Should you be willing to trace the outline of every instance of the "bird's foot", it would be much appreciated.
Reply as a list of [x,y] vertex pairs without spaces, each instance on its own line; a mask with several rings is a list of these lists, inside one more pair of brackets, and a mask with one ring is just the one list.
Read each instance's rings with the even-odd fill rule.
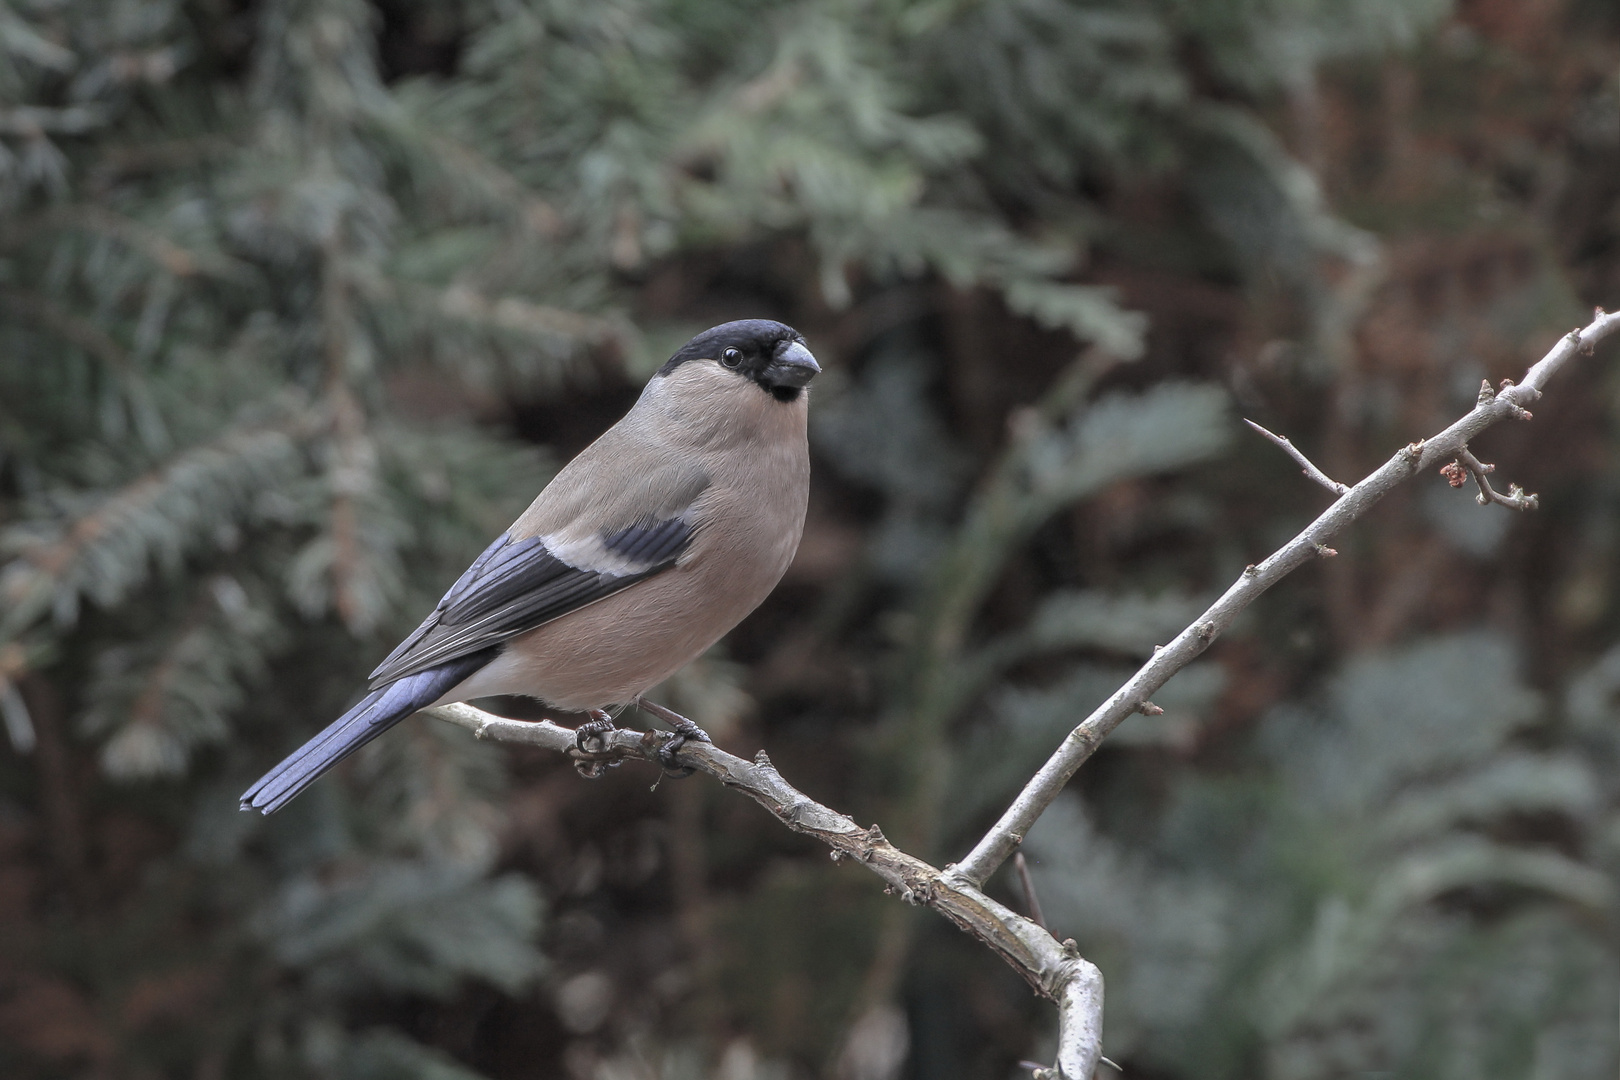
[[638,707],[669,724],[674,730],[673,736],[664,742],[657,752],[657,757],[666,775],[672,778],[683,778],[689,776],[696,770],[692,767],[680,765],[676,756],[684,745],[689,741],[713,744],[713,740],[704,730],[691,720],[663,706],[650,702],[638,700]]
[[606,751],[609,743],[603,736],[617,729],[613,719],[607,712],[600,710],[589,710],[590,719],[576,729],[576,748],[582,753],[598,754]]
[[590,720],[576,728],[576,750],[587,758],[574,761],[575,769],[580,775],[590,779],[600,778],[607,770],[621,764],[620,760],[607,760],[600,757],[608,750],[609,742],[605,736],[616,729],[613,718],[603,710],[590,710]]
[[657,753],[658,759],[666,774],[672,778],[682,778],[692,775],[695,770],[693,767],[680,765],[676,756],[681,749],[688,741],[692,741],[712,744],[713,740],[703,729],[688,719],[682,717],[676,726],[674,735],[661,746]]

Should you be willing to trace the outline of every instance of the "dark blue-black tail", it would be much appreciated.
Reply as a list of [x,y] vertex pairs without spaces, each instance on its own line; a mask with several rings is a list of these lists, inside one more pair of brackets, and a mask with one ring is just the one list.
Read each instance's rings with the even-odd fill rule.
[[452,660],[434,668],[401,678],[371,693],[255,783],[241,798],[241,810],[257,809],[266,815],[278,810],[345,757],[422,708],[429,705],[497,655],[497,647]]

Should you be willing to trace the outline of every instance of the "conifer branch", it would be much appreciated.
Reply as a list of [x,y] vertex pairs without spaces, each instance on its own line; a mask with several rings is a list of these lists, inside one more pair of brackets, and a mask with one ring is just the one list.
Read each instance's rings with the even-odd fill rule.
[[29,669],[29,661],[21,646],[14,641],[0,645],[0,727],[4,728],[13,750],[20,754],[31,753],[37,742],[37,735],[30,713],[18,687],[18,681]]
[[10,312],[33,323],[92,356],[120,375],[132,374],[131,358],[124,346],[94,323],[81,319],[46,295],[30,289],[8,288],[0,291],[0,303]]
[[368,417],[350,385],[357,335],[339,229],[322,247],[323,259],[320,304],[320,321],[326,363],[325,400],[332,417],[332,449],[327,471],[330,499],[329,524],[332,552],[329,567],[333,604],[344,624],[354,629],[365,629],[370,623],[359,582],[363,574],[359,501],[374,484],[375,456],[367,430]]
[[109,111],[97,105],[74,105],[63,107],[20,105],[0,110],[0,135],[27,138],[38,138],[47,134],[68,135],[80,135],[108,122],[110,115]]
[[209,135],[152,141],[135,141],[104,148],[90,171],[90,188],[100,191],[124,176],[192,166],[228,155],[236,146],[228,139]]
[[455,177],[461,183],[471,182],[489,202],[500,208],[514,212],[517,221],[536,234],[549,240],[555,240],[563,233],[564,218],[552,203],[538,194],[504,166],[466,142],[431,126],[412,123],[398,112],[380,118],[385,128],[406,145],[419,152],[424,163]]
[[44,227],[61,227],[78,230],[111,238],[146,257],[166,272],[178,278],[204,276],[241,283],[252,280],[250,272],[232,259],[217,253],[194,251],[181,246],[158,231],[137,220],[96,205],[81,204],[61,208],[41,217],[39,224]]
[[443,290],[412,290],[445,316],[539,339],[562,337],[594,346],[611,343],[626,352],[630,351],[632,330],[612,319],[533,302],[512,296],[488,297],[460,283]]
[[1597,343],[1620,329],[1620,314],[1597,310],[1589,326],[1567,333],[1527,374],[1519,385],[1505,379],[1499,390],[1482,389],[1474,409],[1433,437],[1403,447],[1388,462],[1351,488],[1291,541],[1258,564],[1249,566],[1216,602],[1140,668],[1137,673],[1074,729],[953,873],[965,884],[980,886],[1021,843],[1022,838],[1107,735],[1191,660],[1200,655],[1231,622],[1264,591],[1309,560],[1332,552],[1325,543],[1361,516],[1399,483],[1462,452],[1473,438],[1503,419],[1530,419],[1528,406],[1540,398],[1544,384],[1578,353],[1590,354]]
[[16,635],[53,605],[64,622],[75,608],[80,593],[92,593],[103,605],[115,602],[130,588],[147,577],[154,554],[172,557],[195,542],[197,535],[218,522],[206,512],[225,502],[239,505],[258,490],[268,477],[296,467],[295,447],[319,423],[316,415],[306,412],[282,422],[229,430],[217,440],[186,449],[160,467],[111,492],[86,511],[48,531],[36,528],[3,536],[19,554],[0,566],[0,638]]

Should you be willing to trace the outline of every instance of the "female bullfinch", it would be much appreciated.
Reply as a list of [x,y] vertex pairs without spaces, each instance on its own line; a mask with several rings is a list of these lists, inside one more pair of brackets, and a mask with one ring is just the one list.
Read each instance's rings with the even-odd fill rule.
[[[564,467],[509,529],[472,563],[429,615],[371,674],[370,691],[360,702],[259,780],[242,796],[241,807],[271,814],[350,753],[423,707],[493,695],[527,695],[559,709],[592,712],[604,728],[607,708],[632,702],[706,650],[760,604],[782,577],[799,545],[808,495],[807,385],[820,369],[799,333],[778,321],[742,320],[714,327],[693,338],[657,371],[629,413]],[[690,724],[685,737],[708,738]]]

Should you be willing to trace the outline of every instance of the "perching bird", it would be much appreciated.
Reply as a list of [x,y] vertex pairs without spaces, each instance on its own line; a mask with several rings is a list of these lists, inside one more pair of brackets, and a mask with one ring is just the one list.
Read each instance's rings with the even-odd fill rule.
[[[801,335],[778,321],[744,320],[719,325],[694,337],[656,372],[629,413],[563,468],[512,526],[465,571],[424,622],[372,672],[370,694],[253,785],[242,797],[242,809],[278,810],[343,758],[423,707],[491,695],[526,695],[560,709],[593,712],[598,730],[612,726],[603,709],[630,703],[701,654],[763,601],[780,579],[797,551],[806,512],[809,475],[806,386],[820,370]],[[705,734],[689,723],[666,748]]]

